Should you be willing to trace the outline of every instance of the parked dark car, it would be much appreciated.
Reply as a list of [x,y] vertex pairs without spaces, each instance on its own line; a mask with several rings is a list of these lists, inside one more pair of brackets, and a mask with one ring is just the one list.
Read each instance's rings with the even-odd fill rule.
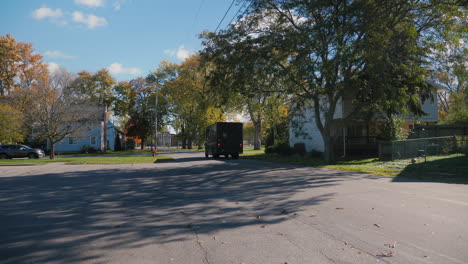
[[15,158],[25,158],[36,159],[45,157],[45,154],[43,150],[39,149],[34,149],[30,147],[25,145],[12,144],[10,145],[0,145],[0,159]]

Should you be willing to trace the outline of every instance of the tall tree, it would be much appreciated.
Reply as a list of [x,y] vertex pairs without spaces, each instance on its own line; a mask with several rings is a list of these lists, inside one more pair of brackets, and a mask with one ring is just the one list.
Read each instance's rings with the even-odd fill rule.
[[5,36],[0,37],[0,96],[4,96],[10,94],[17,89],[29,89],[39,81],[47,81],[40,78],[47,78],[47,66],[42,61],[42,55],[35,53],[31,43],[17,42],[9,33]]
[[[356,80],[363,78],[365,72],[369,72],[371,77],[380,75],[392,80],[391,85],[370,85],[373,91],[386,91],[385,99],[394,94],[399,96],[387,101],[385,111],[392,113],[409,103],[410,110],[419,114],[421,109],[416,97],[426,87],[420,82],[424,73],[421,54],[427,51],[425,44],[430,43],[435,28],[442,29],[454,15],[452,6],[461,1],[408,1],[404,0],[394,1],[377,0],[335,1],[316,0],[312,1],[294,0],[289,1],[275,0],[254,0],[247,15],[231,26],[227,31],[223,31],[205,42],[208,53],[221,49],[226,51],[226,57],[231,53],[227,47],[235,48],[238,43],[248,41],[252,42],[251,47],[271,52],[261,52],[262,56],[253,56],[252,59],[267,60],[272,64],[281,67],[296,84],[287,87],[287,92],[295,97],[296,102],[312,101],[316,125],[322,136],[325,146],[324,157],[326,163],[334,163],[332,130],[336,122],[334,118],[337,104],[347,89],[356,89]],[[376,63],[368,56],[379,39],[384,47],[378,58],[384,58]],[[405,47],[405,54],[411,55],[408,59],[400,56],[396,59],[392,58],[400,47]],[[392,63],[389,73],[384,66],[387,62]],[[409,73],[404,72],[409,65]],[[399,75],[392,78],[393,72]]]
[[76,135],[80,133],[87,122],[102,118],[102,109],[93,106],[85,105],[80,102],[76,102],[73,97],[69,97],[64,92],[73,80],[73,75],[62,68],[50,74],[46,81],[37,81],[31,89],[19,91],[15,96],[20,96],[24,103],[22,110],[25,116],[25,125],[36,139],[47,139],[51,147],[50,156],[51,160],[55,158],[55,144],[70,135]]
[[183,62],[177,66],[176,71],[175,78],[167,83],[167,88],[168,96],[171,106],[171,110],[175,118],[179,120],[177,124],[183,138],[183,147],[187,144],[188,149],[192,148],[193,140],[198,143],[200,149],[204,143],[205,133],[206,127],[211,124],[220,121],[224,120],[224,113],[221,108],[217,107],[217,100],[211,96],[210,88],[205,78],[207,68],[200,63],[200,58],[197,54],[188,58]]
[[11,143],[22,142],[24,138],[24,134],[22,133],[23,119],[23,114],[17,109],[5,101],[0,102],[0,143],[6,144]]

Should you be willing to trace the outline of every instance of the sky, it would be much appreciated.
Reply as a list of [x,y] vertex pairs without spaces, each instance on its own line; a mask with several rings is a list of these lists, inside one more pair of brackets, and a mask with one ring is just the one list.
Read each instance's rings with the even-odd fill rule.
[[94,72],[106,67],[115,79],[119,81],[145,76],[158,67],[162,59],[180,64],[187,56],[201,50],[201,41],[197,35],[204,31],[214,31],[220,23],[219,29],[224,29],[236,15],[238,11],[242,12],[242,6],[231,0],[33,0],[0,0],[0,36],[10,34],[18,41],[31,43],[36,52],[42,54],[51,71],[60,66],[73,73],[83,70]]

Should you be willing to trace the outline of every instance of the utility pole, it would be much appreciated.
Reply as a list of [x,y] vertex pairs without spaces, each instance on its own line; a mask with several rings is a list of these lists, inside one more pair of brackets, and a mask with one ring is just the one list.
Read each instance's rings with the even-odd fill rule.
[[158,134],[157,130],[158,120],[157,112],[158,100],[158,87],[156,83],[155,88],[155,120],[155,147],[154,145],[156,152],[157,150]]

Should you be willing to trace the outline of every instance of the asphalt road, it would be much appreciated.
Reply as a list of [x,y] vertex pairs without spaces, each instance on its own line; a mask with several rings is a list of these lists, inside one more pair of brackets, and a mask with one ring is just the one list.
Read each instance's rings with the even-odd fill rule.
[[75,165],[53,164],[23,167],[0,166],[0,263],[110,263],[213,264],[217,263],[252,264],[365,263],[468,263],[468,186],[463,184],[428,183],[331,170],[291,166],[247,160],[213,159],[206,160],[201,153],[171,153],[176,159],[168,163],[107,165]]

